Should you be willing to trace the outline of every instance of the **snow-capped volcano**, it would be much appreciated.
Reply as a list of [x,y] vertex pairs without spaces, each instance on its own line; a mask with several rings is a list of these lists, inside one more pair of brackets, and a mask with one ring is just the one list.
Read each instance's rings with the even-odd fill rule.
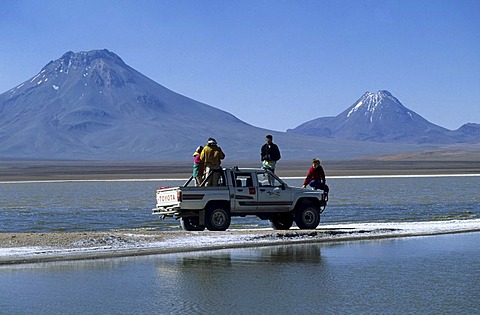
[[444,143],[450,143],[459,141],[452,136],[452,131],[429,122],[425,119],[413,111],[402,105],[400,101],[389,92],[385,90],[381,90],[375,93],[367,92],[358,99],[354,104],[338,115],[334,117],[317,118],[288,131],[292,133],[313,135],[313,136],[337,138],[338,139],[364,140],[382,142]]
[[374,120],[381,121],[383,117],[382,116],[386,113],[396,112],[400,116],[413,118],[413,114],[398,101],[390,92],[383,90],[376,93],[366,92],[349,110],[346,116],[347,118],[354,117],[355,115],[364,117],[368,121],[372,123]]

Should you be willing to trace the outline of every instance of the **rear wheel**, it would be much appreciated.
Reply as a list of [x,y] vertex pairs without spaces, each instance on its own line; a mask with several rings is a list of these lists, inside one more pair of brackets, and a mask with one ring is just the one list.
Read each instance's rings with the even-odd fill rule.
[[199,225],[199,218],[197,217],[184,217],[180,218],[180,221],[182,229],[186,231],[202,231],[206,228],[205,227],[204,225]]
[[231,218],[229,212],[222,207],[223,206],[215,205],[211,207],[206,211],[205,224],[208,230],[213,231],[225,231],[230,226]]
[[293,216],[290,212],[285,214],[280,214],[270,218],[270,223],[272,228],[276,230],[286,230],[290,229],[293,224],[294,218],[293,220]]
[[315,229],[320,222],[320,211],[318,206],[312,205],[304,205],[295,211],[295,222],[297,226],[301,229]]

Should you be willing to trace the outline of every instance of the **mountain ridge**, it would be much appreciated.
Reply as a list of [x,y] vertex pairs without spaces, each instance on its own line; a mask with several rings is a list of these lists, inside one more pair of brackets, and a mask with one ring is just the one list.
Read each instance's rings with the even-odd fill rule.
[[[104,49],[77,53],[67,52],[58,59],[50,61],[35,75],[21,84],[0,95],[0,159],[63,160],[189,160],[197,145],[204,145],[208,137],[215,137],[229,159],[253,161],[259,159],[259,151],[266,134],[274,134],[274,142],[279,144],[284,159],[296,160],[307,159],[317,156],[329,159],[348,159],[373,153],[381,154],[432,148],[436,146],[426,143],[419,147],[416,143],[394,144],[332,138],[273,131],[253,126],[224,111],[174,92],[152,80],[129,66],[113,52]],[[474,123],[458,133],[474,134],[478,129]],[[336,118],[322,118],[326,123]]]

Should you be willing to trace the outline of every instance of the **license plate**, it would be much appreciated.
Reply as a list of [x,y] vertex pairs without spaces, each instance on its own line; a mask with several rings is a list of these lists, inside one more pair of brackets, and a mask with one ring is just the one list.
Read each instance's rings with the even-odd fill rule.
[[157,205],[166,205],[174,203],[178,202],[177,201],[177,192],[175,191],[171,191],[167,192],[159,192],[157,195]]

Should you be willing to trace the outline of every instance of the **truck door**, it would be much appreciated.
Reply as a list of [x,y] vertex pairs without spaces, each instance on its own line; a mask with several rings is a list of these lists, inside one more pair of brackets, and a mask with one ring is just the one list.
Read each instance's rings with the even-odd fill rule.
[[257,190],[254,186],[253,180],[252,173],[248,172],[233,172],[233,186],[234,191],[233,195],[234,203],[234,212],[255,212],[257,209]]
[[266,171],[257,173],[258,187],[258,211],[261,212],[289,211],[292,205],[291,190],[287,185],[282,182],[273,174],[270,172]]

